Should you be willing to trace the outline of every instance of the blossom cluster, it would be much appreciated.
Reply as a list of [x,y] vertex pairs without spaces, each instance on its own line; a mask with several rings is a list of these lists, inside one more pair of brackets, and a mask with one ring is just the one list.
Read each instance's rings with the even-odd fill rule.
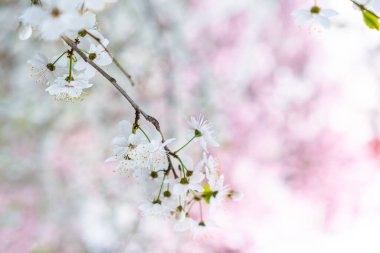
[[[147,190],[147,195],[140,207],[143,214],[166,218],[171,218],[175,219],[174,230],[179,231],[191,231],[197,235],[213,222],[205,220],[205,206],[209,206],[209,214],[214,212],[217,207],[226,199],[239,199],[240,195],[224,184],[224,177],[221,173],[217,161],[208,153],[208,146],[219,146],[213,136],[212,126],[203,116],[191,117],[189,122],[190,130],[189,139],[175,151],[171,151],[167,145],[174,143],[175,139],[165,140],[159,128],[150,129],[146,126],[140,125],[139,121],[141,113],[152,125],[156,125],[129,99],[136,112],[136,118],[133,125],[126,121],[120,123],[121,135],[114,139],[113,143],[116,147],[112,156],[106,162],[118,162],[118,170],[129,174],[144,185]],[[97,71],[94,66],[103,67],[112,63],[114,59],[106,48],[109,42],[96,28],[96,13],[117,0],[31,0],[31,6],[20,16],[20,39],[27,39],[34,33],[43,40],[48,41],[63,40],[67,45],[60,53],[50,59],[43,55],[39,54],[29,61],[37,81],[48,86],[45,90],[59,100],[66,100],[81,99],[85,93],[84,89],[92,87],[91,79],[96,75]],[[199,142],[201,149],[199,160],[196,164],[190,157],[180,155],[186,147],[193,142]],[[94,64],[90,66],[88,59]],[[195,210],[199,210],[199,214],[195,214]]]
[[[48,41],[56,41],[66,37],[72,39],[77,44],[79,49],[90,59],[99,66],[106,66],[111,64],[113,60],[111,56],[106,49],[109,42],[96,28],[96,12],[100,11],[105,8],[108,4],[117,0],[32,0],[30,5],[20,17],[20,26],[19,37],[22,39],[28,39],[34,33],[42,39]],[[40,53],[28,62],[32,68],[32,72],[38,82],[47,85],[46,91],[51,95],[55,96],[59,100],[67,100],[80,99],[86,94],[83,90],[92,87],[91,79],[96,75],[96,70],[79,56],[71,49],[67,47],[63,47],[62,51],[56,56],[48,58]]]
[[[118,162],[118,170],[129,175],[145,186],[146,190],[146,197],[139,207],[143,214],[163,218],[170,218],[174,220],[174,231],[190,231],[196,236],[206,231],[206,227],[215,225],[214,223],[205,219],[205,206],[209,206],[209,214],[213,214],[225,199],[239,200],[240,194],[230,189],[230,187],[224,184],[224,178],[214,157],[208,153],[207,146],[219,146],[213,136],[212,125],[200,115],[196,117],[190,117],[189,124],[190,129],[187,142],[172,153],[167,147],[175,141],[175,139],[169,139],[162,143],[161,134],[156,130],[150,130],[146,127],[124,121],[120,122],[120,136],[114,137],[113,144],[116,146],[112,155],[106,162]],[[204,156],[196,163],[188,156],[179,154],[192,142],[199,142]],[[199,211],[198,215],[194,211]]]
[[[338,12],[332,9],[319,7],[316,0],[314,3],[309,9],[302,9],[296,10],[291,13],[294,18],[294,22],[299,25],[310,24],[313,26],[328,28],[331,26],[331,18],[339,14]],[[354,8],[362,13],[363,19],[365,23],[369,28],[379,30],[380,28],[379,17],[376,13],[380,13],[380,0],[347,0],[352,3]]]

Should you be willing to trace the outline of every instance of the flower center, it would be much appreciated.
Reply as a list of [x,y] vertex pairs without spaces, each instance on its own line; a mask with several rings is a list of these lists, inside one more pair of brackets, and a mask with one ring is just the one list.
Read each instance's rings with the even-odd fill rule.
[[315,5],[316,6],[313,6],[310,10],[311,13],[314,14],[319,14],[321,10],[321,8]]
[[180,204],[176,209],[177,212],[182,212],[183,210],[183,208]]
[[189,170],[186,172],[186,176],[189,177],[191,177],[193,175],[193,171]]
[[61,14],[60,10],[57,8],[53,8],[51,12],[51,15],[55,18],[59,17]]
[[49,62],[46,66],[47,69],[51,71],[54,71],[55,69],[55,68],[54,64],[50,63]]
[[158,177],[158,173],[156,171],[152,171],[150,174],[151,177],[153,178],[157,178]]
[[183,178],[181,178],[180,183],[180,184],[184,184],[185,186],[185,184],[189,184],[189,180],[185,177]]
[[160,199],[157,199],[155,200],[151,203],[156,204],[162,205],[160,204],[162,203]]
[[70,83],[70,82],[75,80],[74,79],[72,76],[67,76],[65,79],[66,81]]
[[164,197],[170,198],[171,196],[171,192],[170,191],[166,191],[163,193]]
[[90,53],[89,55],[89,59],[92,60],[96,59],[97,55],[94,53]]

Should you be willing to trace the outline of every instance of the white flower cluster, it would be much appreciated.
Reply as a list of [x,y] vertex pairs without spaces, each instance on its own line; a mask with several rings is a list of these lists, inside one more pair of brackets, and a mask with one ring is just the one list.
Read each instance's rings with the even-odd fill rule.
[[[82,52],[99,66],[106,66],[112,63],[112,58],[108,53],[105,48],[108,44],[108,40],[103,37],[96,29],[96,16],[95,12],[101,11],[108,4],[117,0],[31,0],[31,6],[20,16],[21,27],[19,35],[20,39],[27,39],[35,32],[42,40],[52,41],[59,40],[66,36],[74,41]],[[89,81],[96,75],[96,70],[75,53],[72,49],[64,48],[60,54],[49,59],[44,56],[39,54],[28,62],[32,67],[32,73],[36,77],[38,82],[43,84],[48,85],[46,91],[60,100],[68,100],[79,99],[85,94],[83,90],[94,85]]]
[[[144,214],[167,218],[173,218],[175,222],[174,228],[178,231],[191,231],[197,234],[205,229],[211,222],[204,219],[205,214],[204,206],[209,205],[209,213],[213,212],[226,198],[238,199],[239,195],[224,184],[224,176],[220,174],[218,166],[213,157],[208,154],[208,146],[219,146],[214,138],[211,124],[201,116],[191,117],[189,122],[190,132],[188,141],[174,152],[169,149],[168,145],[173,143],[175,139],[164,140],[160,132],[139,125],[140,110],[134,106],[136,113],[136,118],[133,125],[124,120],[120,124],[121,135],[113,140],[115,147],[114,154],[107,161],[118,161],[118,169],[129,174],[145,185],[148,193],[145,202],[141,204],[140,209]],[[79,99],[85,94],[83,90],[92,87],[90,80],[98,72],[89,64],[84,59],[88,58],[98,66],[102,67],[111,64],[113,60],[106,48],[108,41],[96,29],[96,18],[95,11],[100,11],[108,4],[117,0],[32,0],[32,4],[23,14],[20,18],[21,23],[20,38],[27,39],[34,33],[44,40],[51,41],[57,40],[70,41],[69,45],[59,54],[49,59],[42,55],[38,55],[29,61],[37,81],[48,86],[46,91],[60,100],[68,100]],[[196,165],[190,157],[178,155],[191,143],[199,141],[204,155]],[[75,49],[70,43],[75,43]],[[195,210],[200,212],[197,216]]]
[[[124,121],[120,122],[120,136],[114,138],[113,143],[116,147],[113,156],[106,160],[118,162],[118,170],[127,173],[145,186],[147,190],[146,200],[139,207],[143,214],[164,218],[173,218],[175,231],[190,231],[197,235],[214,223],[205,220],[205,209],[208,204],[210,215],[227,198],[237,200],[240,196],[224,184],[224,177],[221,173],[215,160],[207,151],[207,145],[214,146],[218,145],[213,136],[211,124],[204,120],[203,116],[189,118],[190,130],[188,141],[174,152],[169,151],[168,145],[173,143],[176,139],[170,139],[162,143],[161,136],[156,130],[150,131],[144,127]],[[179,156],[180,152],[191,143],[199,141],[203,150],[203,157],[196,165],[189,156]],[[200,213],[195,214],[196,210]]]

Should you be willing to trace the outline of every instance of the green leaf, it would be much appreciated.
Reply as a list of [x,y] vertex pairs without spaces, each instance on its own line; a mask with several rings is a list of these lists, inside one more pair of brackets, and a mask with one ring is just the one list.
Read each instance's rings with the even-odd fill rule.
[[367,10],[364,10],[362,11],[365,24],[371,29],[374,29],[379,30],[380,28],[380,24],[377,16],[373,13]]
[[212,196],[213,197],[215,198],[218,193],[217,191],[212,191],[210,187],[207,185],[205,185],[204,187],[203,185],[204,191],[202,194],[202,196],[207,204],[210,204],[210,200]]

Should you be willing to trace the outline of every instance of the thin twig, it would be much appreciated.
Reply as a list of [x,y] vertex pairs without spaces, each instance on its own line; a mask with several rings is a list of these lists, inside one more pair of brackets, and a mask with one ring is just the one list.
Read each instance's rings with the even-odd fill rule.
[[140,113],[140,112],[136,110],[135,113],[135,120],[133,125],[133,129],[134,133],[139,127]]
[[119,62],[111,53],[107,48],[102,42],[101,39],[91,33],[87,30],[85,30],[86,33],[96,41],[99,43],[112,59],[115,64],[120,70],[128,79],[131,85],[134,86],[135,86],[135,83],[132,77],[122,66]]
[[357,6],[362,12],[365,11],[366,11],[377,18],[378,19],[380,18],[377,14],[370,10],[366,8],[367,7],[363,4],[360,4],[353,0],[350,0],[353,4]]
[[[116,79],[111,76],[99,66],[87,57],[88,56],[77,47],[77,43],[72,40],[66,36],[61,37],[82,59],[93,67],[105,78],[121,93],[135,110],[136,117],[140,118],[140,113],[147,121],[151,123],[160,134],[162,143],[164,143],[165,139],[163,134],[158,120],[141,109],[139,106],[117,82]],[[169,153],[173,153],[166,145],[164,148],[167,154],[166,154],[168,162],[168,170],[173,172],[175,178],[179,177],[178,176],[173,166]]]

